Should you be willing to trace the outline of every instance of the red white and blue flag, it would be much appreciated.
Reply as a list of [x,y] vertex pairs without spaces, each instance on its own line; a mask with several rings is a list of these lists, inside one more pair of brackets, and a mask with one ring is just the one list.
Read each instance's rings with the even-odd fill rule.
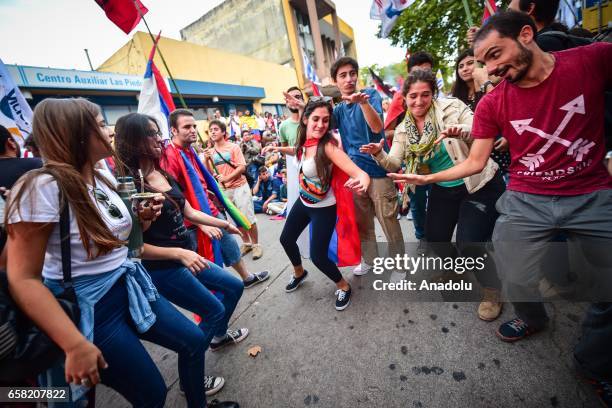
[[484,25],[490,17],[496,13],[497,13],[497,7],[495,3],[495,0],[484,0],[484,10],[482,20],[482,25]]
[[169,139],[169,133],[168,118],[170,113],[176,109],[171,95],[168,89],[166,82],[157,68],[153,60],[158,42],[161,34],[161,31],[157,37],[150,53],[145,74],[143,86],[139,96],[138,112],[155,118],[162,133],[162,139]]

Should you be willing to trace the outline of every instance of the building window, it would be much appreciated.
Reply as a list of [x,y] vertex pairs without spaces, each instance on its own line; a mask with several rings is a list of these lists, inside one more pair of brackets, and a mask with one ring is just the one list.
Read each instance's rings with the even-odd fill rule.
[[216,106],[204,106],[196,108],[192,108],[194,115],[195,120],[211,120],[214,118],[214,114],[216,110],[220,111],[222,117],[227,116],[223,106]]

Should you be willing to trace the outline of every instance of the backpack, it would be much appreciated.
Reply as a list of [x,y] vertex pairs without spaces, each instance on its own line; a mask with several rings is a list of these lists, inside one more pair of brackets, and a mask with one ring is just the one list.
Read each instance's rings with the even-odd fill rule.
[[568,49],[591,44],[595,42],[595,40],[588,38],[575,36],[571,34],[566,33],[562,31],[546,31],[544,32],[538,33],[537,37],[546,36],[556,38],[562,41],[565,46],[565,49]]

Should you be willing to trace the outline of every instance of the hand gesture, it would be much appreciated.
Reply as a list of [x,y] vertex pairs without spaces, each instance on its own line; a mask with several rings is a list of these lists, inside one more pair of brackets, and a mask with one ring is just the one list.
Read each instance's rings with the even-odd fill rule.
[[369,95],[366,94],[362,92],[358,92],[348,96],[342,96],[342,99],[348,102],[348,103],[363,104],[368,103],[369,99]]
[[208,262],[205,258],[201,256],[196,252],[180,248],[177,248],[178,251],[177,256],[178,260],[196,276],[200,271],[209,267]]
[[159,194],[151,199],[142,200],[138,205],[137,212],[138,217],[141,222],[154,222],[161,214],[162,207],[165,200],[165,195]]
[[371,143],[364,145],[363,144],[360,148],[360,152],[366,154],[375,155],[382,151],[384,144],[384,139],[381,139],[379,143]]
[[303,110],[305,106],[305,102],[301,99],[299,99],[286,92],[282,92],[285,98],[285,103],[290,107],[294,109],[296,109]]
[[105,369],[109,366],[104,359],[100,350],[92,343],[83,338],[79,343],[72,348],[65,351],[65,378],[67,383],[72,383],[89,387],[96,385],[100,382],[100,378],[99,369]]
[[219,174],[217,174],[214,176],[218,183],[225,184],[223,183],[227,182],[227,177],[225,175]]
[[360,195],[366,194],[368,188],[370,183],[370,178],[365,172],[356,178],[351,178],[343,185],[347,188],[352,190],[356,193]]
[[222,235],[222,231],[218,228],[217,227],[201,225],[200,228],[210,239],[217,239],[217,240],[221,239]]
[[239,228],[238,228],[233,224],[228,222],[228,226],[226,227],[226,231],[231,234],[240,235],[240,237],[243,237],[243,235]]
[[479,28],[478,26],[474,26],[472,27],[471,27],[467,30],[466,37],[469,47],[472,47],[475,35]]
[[407,183],[417,185],[424,185],[429,184],[426,179],[426,176],[422,175],[410,174],[388,173],[387,176],[391,178],[396,183]]
[[207,158],[212,159],[214,154],[215,153],[213,148],[209,148],[204,150],[204,154]]
[[439,137],[438,138],[435,142],[435,144],[439,144],[442,140],[449,137],[454,138],[460,137],[462,132],[462,129],[458,126],[450,126],[441,132]]
[[481,86],[487,81],[489,80],[489,77],[486,68],[482,67],[474,66],[473,70],[472,75],[474,82],[474,86],[476,91],[479,91]]
[[261,154],[264,155],[270,152],[278,152],[278,146],[268,145],[262,149]]
[[509,147],[509,145],[508,140],[504,137],[500,137],[494,144],[494,148],[495,150],[500,152],[504,152],[508,151]]

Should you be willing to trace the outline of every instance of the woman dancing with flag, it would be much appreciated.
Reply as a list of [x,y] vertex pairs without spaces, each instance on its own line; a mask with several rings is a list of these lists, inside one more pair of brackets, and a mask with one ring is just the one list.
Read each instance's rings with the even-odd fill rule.
[[[336,283],[336,310],[343,310],[350,304],[351,288],[349,284],[341,275],[338,266],[358,264],[360,260],[360,246],[356,223],[351,190],[361,194],[366,191],[370,182],[369,176],[355,165],[340,148],[330,129],[332,110],[332,104],[321,99],[316,99],[309,102],[306,106],[299,125],[296,146],[287,147],[267,146],[262,152],[274,151],[297,156],[299,160],[299,187],[300,197],[292,207],[280,237],[280,241],[294,268],[294,273],[286,289],[287,293],[296,290],[309,274],[302,265],[299,249],[296,242],[301,233],[310,223],[312,237],[310,255],[313,262],[323,273]],[[330,251],[334,259],[330,259]],[[332,254],[337,250],[337,256]]]

